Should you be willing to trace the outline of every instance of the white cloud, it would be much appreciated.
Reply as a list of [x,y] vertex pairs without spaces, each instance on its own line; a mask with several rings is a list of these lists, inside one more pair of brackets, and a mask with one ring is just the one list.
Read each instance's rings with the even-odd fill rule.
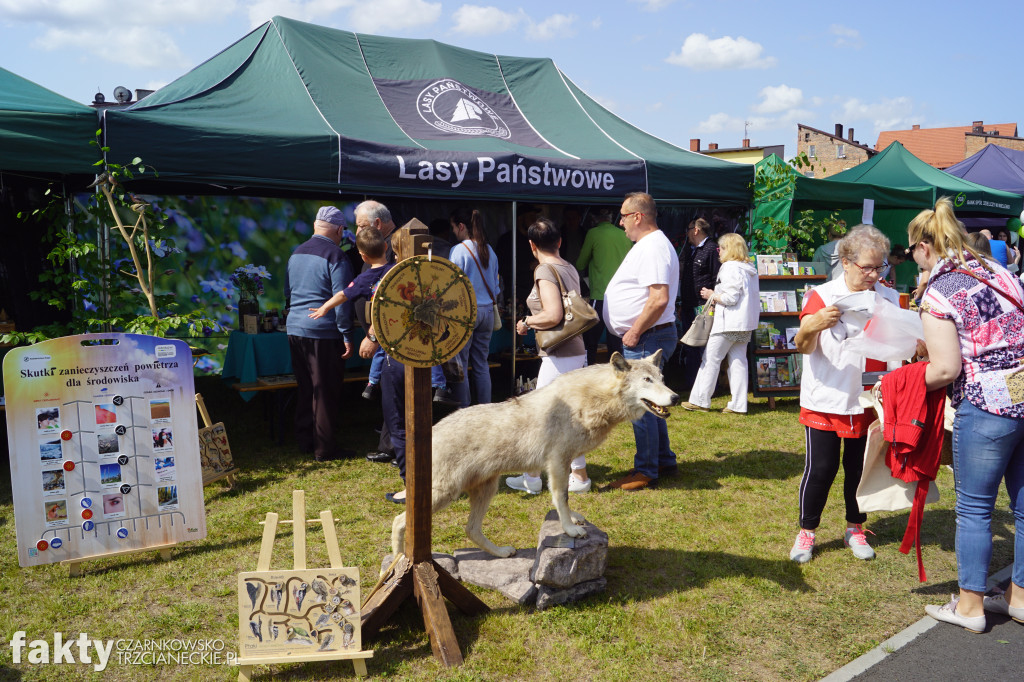
[[631,0],[631,2],[641,4],[644,11],[655,12],[665,8],[674,2],[676,0]]
[[18,0],[0,0],[0,16],[10,20],[38,23],[53,28],[89,27],[130,26],[145,26],[208,22],[231,14],[236,9],[236,2],[232,0],[213,2],[206,0],[151,0],[139,3],[131,3],[130,9],[123,0],[35,0],[29,3]]
[[433,24],[440,16],[442,7],[440,2],[430,3],[423,0],[375,0],[371,2],[363,2],[356,5],[349,14],[350,23],[354,31],[373,33],[392,33],[403,29]]
[[888,98],[873,102],[863,102],[856,98],[847,99],[842,105],[841,120],[870,120],[876,130],[887,130],[907,128],[911,125],[913,117],[913,101],[907,97]]
[[858,49],[863,46],[863,41],[858,30],[838,24],[832,24],[830,27],[830,32],[837,37],[834,43],[835,47],[850,47]]
[[518,13],[510,13],[493,6],[462,5],[452,14],[456,24],[453,29],[456,33],[479,36],[496,35],[513,29],[526,17],[522,10]]
[[591,93],[586,93],[596,102],[609,111],[615,112],[619,105],[617,101],[611,98]]
[[760,91],[759,95],[763,100],[754,107],[755,111],[766,114],[780,112],[800,106],[803,102],[803,92],[798,88],[794,88],[784,85],[776,86],[767,86]]
[[540,22],[531,22],[527,30],[527,37],[532,40],[540,41],[570,37],[576,34],[572,25],[578,18],[574,15],[553,14]]
[[158,29],[138,26],[122,27],[113,25],[106,30],[94,29],[85,32],[75,29],[56,28],[47,30],[36,44],[43,49],[53,49],[73,47],[87,51],[109,62],[144,68],[187,68],[193,64],[184,56],[172,38]]
[[261,25],[276,16],[282,16],[297,20],[315,23],[329,19],[332,14],[340,9],[351,7],[356,4],[356,0],[258,0],[249,4],[247,10],[250,26],[255,27]]
[[682,66],[698,70],[761,68],[769,68],[776,64],[775,57],[761,57],[764,47],[743,37],[734,38],[727,36],[713,40],[701,33],[694,33],[687,37],[679,51],[672,54],[665,60],[671,64]]
[[699,133],[710,134],[726,131],[742,130],[744,125],[745,118],[732,116],[723,112],[719,112],[711,115],[696,126]]
[[590,24],[591,30],[595,30],[599,29],[602,25],[602,21],[601,17],[595,17]]

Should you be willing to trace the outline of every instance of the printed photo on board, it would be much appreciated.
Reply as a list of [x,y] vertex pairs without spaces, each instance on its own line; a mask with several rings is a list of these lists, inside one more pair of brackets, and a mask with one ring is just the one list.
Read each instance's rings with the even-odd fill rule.
[[165,452],[173,450],[173,442],[171,429],[169,427],[165,428],[153,428],[152,431],[154,452]]
[[62,459],[61,440],[53,440],[39,443],[41,461],[46,462],[50,462]]
[[42,433],[53,433],[59,431],[60,427],[60,416],[58,407],[36,409],[37,426],[38,431]]
[[118,518],[124,516],[124,502],[122,493],[103,495],[103,510],[104,518]]
[[97,425],[114,425],[117,420],[116,409],[113,403],[103,404],[95,405],[95,417]]
[[43,491],[46,494],[64,493],[65,489],[64,473],[63,469],[55,469],[51,470],[42,470]]
[[158,399],[154,400],[150,400],[151,420],[154,423],[169,422],[171,416],[170,403],[170,399]]
[[67,502],[65,498],[59,500],[49,501],[44,504],[46,527],[62,526],[67,524]]
[[159,509],[162,511],[174,510],[178,508],[177,485],[174,485],[158,487],[157,492]]
[[100,455],[104,455],[118,452],[118,436],[114,433],[102,433],[97,435],[98,445],[98,452]]
[[106,463],[100,465],[100,469],[101,485],[105,487],[116,486],[120,484],[122,477],[120,464],[116,463]]

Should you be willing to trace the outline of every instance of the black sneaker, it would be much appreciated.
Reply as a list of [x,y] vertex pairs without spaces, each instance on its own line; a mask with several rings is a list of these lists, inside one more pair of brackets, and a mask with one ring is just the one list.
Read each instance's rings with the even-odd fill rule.
[[374,401],[378,399],[380,394],[380,390],[378,384],[368,383],[362,392],[361,397],[367,400]]
[[371,462],[380,463],[387,463],[393,461],[395,457],[393,453],[391,453],[380,451],[375,451],[366,454],[366,459]]
[[437,389],[434,396],[433,401],[439,403],[449,406],[458,407],[462,405],[451,388],[445,386]]

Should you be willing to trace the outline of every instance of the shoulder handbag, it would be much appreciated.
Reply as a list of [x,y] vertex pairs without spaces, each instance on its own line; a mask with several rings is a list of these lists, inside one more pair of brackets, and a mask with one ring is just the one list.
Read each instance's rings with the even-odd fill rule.
[[557,270],[553,266],[547,265],[555,275],[560,290],[563,308],[563,320],[551,329],[535,330],[535,335],[539,349],[549,353],[568,341],[597,325],[600,319],[595,309],[575,291],[567,291]]
[[710,335],[713,323],[713,319],[712,315],[714,304],[708,303],[702,307],[700,312],[694,320],[690,327],[680,340],[681,343],[693,347],[701,347],[706,346]]
[[497,305],[496,299],[486,280],[486,274],[472,249],[471,249],[463,243],[464,248],[468,251],[476,264],[481,274],[481,279],[492,301],[492,331],[500,330],[502,324],[500,314]]

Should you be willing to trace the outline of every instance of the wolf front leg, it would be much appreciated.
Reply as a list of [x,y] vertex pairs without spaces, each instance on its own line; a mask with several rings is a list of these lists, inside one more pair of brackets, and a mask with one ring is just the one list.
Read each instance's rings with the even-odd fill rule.
[[406,513],[402,512],[396,516],[393,522],[391,542],[392,546],[392,553],[395,558],[400,554],[404,554],[405,531],[406,525]]
[[562,466],[552,458],[548,469],[549,483],[553,503],[564,531],[569,537],[586,537],[586,530],[580,526],[585,520],[582,515],[570,511],[567,501],[568,493],[568,478],[569,474],[568,467]]
[[494,477],[466,491],[470,500],[470,513],[466,528],[467,535],[472,542],[492,555],[502,558],[510,557],[516,552],[515,548],[510,546],[500,547],[496,545],[483,535],[482,522],[491,501],[497,490],[498,478]]

